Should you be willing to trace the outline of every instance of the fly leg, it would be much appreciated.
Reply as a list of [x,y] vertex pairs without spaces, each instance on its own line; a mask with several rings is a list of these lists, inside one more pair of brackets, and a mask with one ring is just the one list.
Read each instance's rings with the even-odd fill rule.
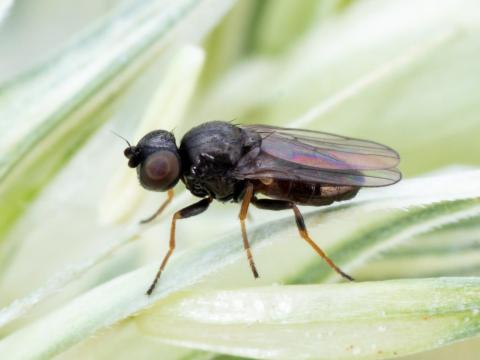
[[355,280],[339,268],[327,255],[310,237],[307,231],[303,217],[300,211],[295,203],[288,201],[268,199],[258,199],[254,196],[252,200],[253,205],[260,209],[273,210],[279,210],[292,209],[294,213],[297,226],[300,235],[315,251],[331,268],[343,277],[351,281]]
[[167,253],[164,257],[161,264],[159,269],[151,285],[145,294],[151,295],[166,265],[169,258],[173,252],[175,248],[175,236],[176,220],[183,219],[198,215],[205,211],[209,206],[212,201],[212,198],[205,198],[193,204],[178,211],[173,215],[171,225],[170,236],[169,249]]
[[249,263],[253,274],[255,278],[259,277],[253,258],[251,251],[250,246],[247,235],[246,229],[245,222],[248,212],[248,208],[253,196],[253,185],[249,183],[247,185],[241,206],[241,209],[239,214],[239,218],[241,226],[243,245],[246,252]]
[[162,204],[160,207],[154,214],[147,218],[141,221],[140,223],[143,224],[150,222],[153,220],[162,213],[165,208],[169,205],[173,198],[174,194],[173,188],[167,191],[167,198]]

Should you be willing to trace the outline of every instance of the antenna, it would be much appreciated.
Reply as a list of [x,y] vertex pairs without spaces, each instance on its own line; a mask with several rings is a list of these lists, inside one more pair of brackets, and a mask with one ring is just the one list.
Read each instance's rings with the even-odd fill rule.
[[112,130],[110,130],[110,132],[126,142],[129,147],[133,147],[132,146],[128,140],[114,131]]

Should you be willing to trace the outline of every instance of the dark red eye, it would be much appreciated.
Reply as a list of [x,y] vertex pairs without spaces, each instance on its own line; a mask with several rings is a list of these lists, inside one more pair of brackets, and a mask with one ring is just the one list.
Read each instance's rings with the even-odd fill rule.
[[166,150],[156,152],[148,156],[138,169],[140,182],[141,182],[142,186],[150,190],[159,191],[164,191],[173,187],[179,179],[180,175],[180,163],[178,157],[172,152]]

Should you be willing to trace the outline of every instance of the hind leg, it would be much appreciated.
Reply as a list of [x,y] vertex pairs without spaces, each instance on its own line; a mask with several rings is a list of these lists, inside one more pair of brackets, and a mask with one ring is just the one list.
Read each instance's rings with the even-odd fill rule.
[[255,206],[261,209],[272,210],[281,210],[292,209],[294,213],[297,226],[300,235],[314,250],[331,268],[343,277],[353,282],[353,278],[340,269],[315,242],[311,239],[309,235],[302,215],[295,203],[288,201],[269,199],[258,199],[253,197],[251,202]]

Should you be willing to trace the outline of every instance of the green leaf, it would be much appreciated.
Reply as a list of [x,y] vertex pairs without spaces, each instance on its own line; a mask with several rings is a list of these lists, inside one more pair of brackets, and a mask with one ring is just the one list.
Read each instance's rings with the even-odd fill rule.
[[400,247],[393,248],[374,259],[360,269],[358,277],[371,280],[387,278],[425,277],[444,276],[478,276],[480,272],[480,245],[478,240],[480,217],[476,216],[436,228],[413,238],[407,243]]
[[453,342],[480,335],[480,278],[439,278],[430,279],[389,281],[310,286],[289,286],[231,290],[217,290],[189,292],[172,297],[134,318],[142,331],[167,343],[217,352],[262,359],[344,359],[348,358],[377,359],[404,355],[427,350]]

